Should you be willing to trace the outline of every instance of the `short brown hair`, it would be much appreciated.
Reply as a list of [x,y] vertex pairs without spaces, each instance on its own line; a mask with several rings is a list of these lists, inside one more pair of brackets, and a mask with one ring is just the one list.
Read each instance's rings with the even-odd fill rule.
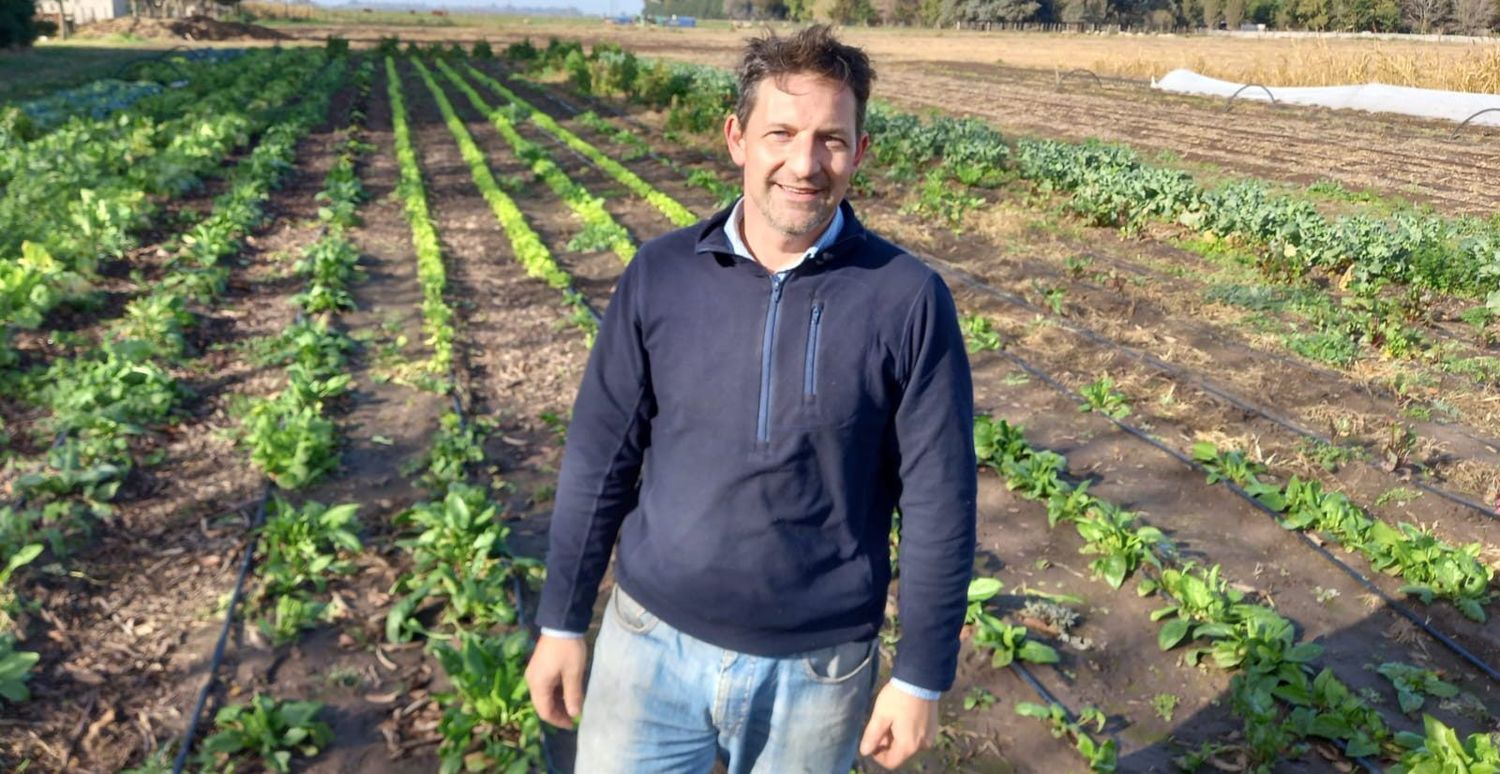
[[856,132],[862,134],[868,99],[876,73],[863,49],[839,42],[828,24],[814,24],[789,37],[780,37],[773,31],[747,41],[737,73],[739,92],[735,112],[741,126],[748,122],[760,82],[770,78],[778,81],[794,74],[809,73],[842,83],[852,91],[856,101]]

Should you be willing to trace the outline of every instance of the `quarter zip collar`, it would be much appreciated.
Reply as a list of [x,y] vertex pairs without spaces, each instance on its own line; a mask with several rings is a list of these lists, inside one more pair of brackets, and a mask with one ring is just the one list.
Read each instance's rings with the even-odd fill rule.
[[[847,200],[840,203],[839,215],[842,219],[842,227],[836,232],[830,227],[824,234],[823,239],[832,239],[825,246],[821,240],[816,253],[807,259],[813,263],[819,263],[835,258],[864,244],[866,240],[866,231],[855,214],[851,205]],[[731,244],[728,232],[725,228],[739,203],[737,199],[736,205],[724,208],[701,223],[697,228],[697,237],[694,250],[699,254],[730,256],[760,266],[748,254],[748,250],[740,252]]]
[[[738,257],[759,263],[741,237],[744,197],[742,196],[733,204],[728,218],[723,227],[724,234],[734,254]],[[829,223],[825,228],[813,245],[806,250],[798,260],[776,273],[790,272],[817,255],[835,242],[843,228],[844,220],[842,203]]]

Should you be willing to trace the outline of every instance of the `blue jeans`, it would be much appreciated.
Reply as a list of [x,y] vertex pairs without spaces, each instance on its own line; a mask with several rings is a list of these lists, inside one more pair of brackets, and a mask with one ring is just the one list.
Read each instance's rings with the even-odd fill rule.
[[849,774],[872,705],[879,658],[876,640],[853,642],[782,658],[753,656],[719,648],[681,633],[654,616],[616,586],[610,599],[594,651],[578,738],[577,774],[708,774],[716,759],[725,760],[730,774]]

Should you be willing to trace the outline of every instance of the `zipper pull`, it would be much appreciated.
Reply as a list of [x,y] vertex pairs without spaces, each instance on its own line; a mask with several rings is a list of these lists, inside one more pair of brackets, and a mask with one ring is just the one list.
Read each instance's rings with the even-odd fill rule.
[[823,310],[823,304],[820,302],[815,304],[812,310],[812,321],[813,325],[817,325],[820,322],[821,314]]
[[772,298],[773,302],[779,302],[782,293],[782,289],[785,278],[785,274],[779,273],[772,276]]

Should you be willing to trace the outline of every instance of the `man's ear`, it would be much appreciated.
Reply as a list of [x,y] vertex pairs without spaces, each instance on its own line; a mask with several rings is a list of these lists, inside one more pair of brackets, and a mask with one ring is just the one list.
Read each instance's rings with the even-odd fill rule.
[[726,118],[723,130],[725,142],[731,156],[736,166],[741,167],[745,166],[744,128],[740,123],[736,114],[732,113]]
[[854,166],[856,170],[861,166],[864,161],[866,154],[871,143],[871,139],[869,133],[862,133],[856,145],[856,151],[854,159]]

